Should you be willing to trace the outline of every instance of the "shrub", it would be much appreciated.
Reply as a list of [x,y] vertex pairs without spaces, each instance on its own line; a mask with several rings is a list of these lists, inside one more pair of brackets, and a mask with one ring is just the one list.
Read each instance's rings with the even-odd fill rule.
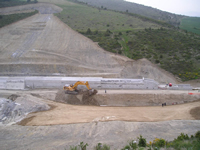
[[154,138],[156,139],[153,141],[153,146],[156,147],[164,147],[166,143],[167,142],[163,139]]
[[86,32],[86,34],[90,34],[88,35],[92,34],[92,32],[90,28],[88,28]]
[[180,141],[185,140],[189,140],[189,138],[187,134],[181,133],[177,138],[176,140]]
[[138,149],[137,148],[137,143],[136,142],[132,140],[133,141],[129,142],[129,146],[134,150]]
[[131,150],[131,147],[128,145],[127,145],[121,150]]
[[160,63],[160,61],[158,60],[156,60],[155,63]]
[[121,150],[136,150],[137,148],[137,143],[133,140],[129,142],[129,145],[127,145]]
[[200,131],[199,131],[195,134],[195,138],[196,138],[200,140]]
[[85,145],[84,142],[80,142],[80,145],[78,145],[81,149],[82,150],[86,150],[87,145],[88,146],[87,142]]
[[110,147],[105,144],[103,145],[100,143],[99,142],[95,148],[95,150],[110,150]]
[[77,146],[70,146],[70,150],[78,150]]
[[138,146],[141,147],[146,147],[146,139],[144,138],[140,135],[140,137],[138,137],[139,141]]

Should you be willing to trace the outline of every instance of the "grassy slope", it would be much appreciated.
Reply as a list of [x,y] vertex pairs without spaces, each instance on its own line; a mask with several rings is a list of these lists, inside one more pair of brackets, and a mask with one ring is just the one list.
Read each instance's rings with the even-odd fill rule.
[[3,0],[0,0],[0,8],[6,7],[10,7],[15,6],[24,5],[34,3],[34,1],[33,0],[30,2],[28,4],[26,0],[11,0],[7,1]]
[[37,11],[33,11],[35,12],[25,13],[14,14],[8,15],[0,15],[0,29],[2,27],[10,24],[23,19],[31,16],[39,12]]
[[195,33],[200,35],[200,17],[186,17],[188,18],[183,18],[181,22],[180,28],[188,31],[191,32]]
[[154,23],[142,21],[142,20],[135,17],[129,16],[125,14],[114,12],[115,11],[100,10],[96,8],[89,7],[85,5],[82,5],[74,3],[73,5],[68,5],[62,6],[64,5],[58,5],[63,8],[62,12],[58,14],[56,14],[61,20],[67,24],[72,28],[76,30],[82,31],[86,31],[89,27],[92,31],[97,30],[101,31],[105,31],[108,29],[114,31],[119,31],[136,30],[140,30],[142,29],[151,27],[152,28],[160,28],[161,26]]
[[184,17],[183,16],[174,14],[167,12],[162,11],[151,7],[149,7],[142,5],[125,1],[121,0],[70,0],[73,1],[77,1],[87,3],[88,5],[95,6],[101,8],[103,7],[108,9],[115,10],[123,12],[128,11],[129,13],[133,13],[137,14],[150,18],[157,20],[160,20],[171,24],[177,26],[179,26],[180,22],[180,19]]
[[[35,12],[25,13],[14,14],[8,15],[0,15],[0,28],[15,22],[31,16],[39,12],[37,11],[33,11]],[[30,2],[29,3],[25,0],[11,0],[7,1],[3,0],[0,0],[0,8],[6,7],[10,7],[15,6],[24,5],[34,3],[34,1],[33,0]]]

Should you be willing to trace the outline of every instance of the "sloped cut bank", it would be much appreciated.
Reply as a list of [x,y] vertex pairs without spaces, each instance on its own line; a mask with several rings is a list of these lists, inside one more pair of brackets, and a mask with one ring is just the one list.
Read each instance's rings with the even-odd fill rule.
[[162,107],[162,103],[166,103],[166,105],[172,105],[181,104],[198,100],[200,100],[200,95],[189,95],[187,91],[157,91],[153,90],[151,91],[143,90],[145,91],[133,90],[119,90],[115,91],[115,90],[104,91],[100,91],[95,95],[90,96],[84,93],[83,93],[76,95],[65,94],[63,90],[59,90],[57,94],[56,95],[55,101],[74,105],[84,105],[105,106],[156,106],[161,105]]

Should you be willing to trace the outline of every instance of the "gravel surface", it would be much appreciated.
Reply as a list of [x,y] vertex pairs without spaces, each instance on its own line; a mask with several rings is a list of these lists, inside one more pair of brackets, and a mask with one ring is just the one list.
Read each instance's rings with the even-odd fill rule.
[[46,126],[20,126],[16,125],[10,126],[0,126],[0,140],[1,150],[10,149],[15,150],[22,149],[45,150],[43,149],[53,150],[58,149],[60,150],[69,149],[70,145],[77,145],[82,141],[89,144],[88,150],[92,150],[99,142],[107,144],[113,149],[120,149],[124,147],[130,140],[136,140],[141,135],[147,139],[147,142],[152,141],[156,138],[163,138],[169,141],[172,140],[182,133],[182,132],[189,135],[194,134],[200,129],[200,121],[190,120],[191,121],[185,120],[174,121],[154,122],[129,122],[119,121],[91,123],[75,124],[62,125]]

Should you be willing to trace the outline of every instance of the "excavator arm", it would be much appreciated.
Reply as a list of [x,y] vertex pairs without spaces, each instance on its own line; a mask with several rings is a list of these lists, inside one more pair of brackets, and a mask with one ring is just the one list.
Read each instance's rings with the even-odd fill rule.
[[77,89],[77,86],[80,85],[87,85],[85,86],[89,89],[87,90],[91,90],[90,86],[87,80],[86,83],[85,83],[81,81],[77,81],[73,86],[72,88],[75,89]]
[[85,85],[87,88],[89,92],[89,95],[92,95],[97,93],[97,90],[91,89],[89,84],[88,81],[84,82],[80,81],[78,81],[73,85],[68,85],[68,84],[63,87],[63,89],[64,89],[66,94],[78,94],[79,92],[79,90],[77,90],[78,85]]

